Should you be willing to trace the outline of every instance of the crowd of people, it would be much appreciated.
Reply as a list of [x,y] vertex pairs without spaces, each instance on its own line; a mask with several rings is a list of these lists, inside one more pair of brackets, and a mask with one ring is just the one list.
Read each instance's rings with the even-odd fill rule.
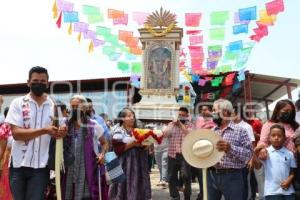
[[[0,158],[1,162],[0,181],[0,200],[29,200],[56,199],[53,178],[55,147],[56,139],[63,138],[64,150],[63,148],[64,169],[61,173],[62,199],[71,200],[91,199],[114,200],[152,200],[150,177],[149,154],[150,147],[137,142],[133,136],[132,131],[139,126],[133,110],[128,107],[124,108],[120,111],[115,124],[104,114],[99,115],[95,113],[92,100],[81,95],[75,95],[70,99],[69,108],[61,102],[51,98],[46,92],[49,85],[49,76],[47,70],[42,67],[34,67],[29,71],[28,84],[30,88],[29,93],[12,101],[10,108],[5,109],[4,116],[0,122]],[[215,165],[207,168],[207,188],[209,200],[254,200],[257,195],[260,200],[296,200],[295,190],[299,189],[300,175],[299,169],[300,141],[300,99],[295,104],[289,100],[281,100],[277,102],[270,120],[264,123],[250,113],[244,112],[244,107],[239,104],[234,107],[230,101],[223,99],[218,99],[211,105],[203,103],[200,107],[200,114],[193,120],[188,109],[182,106],[178,111],[178,116],[174,116],[174,120],[165,125],[159,126],[165,136],[160,144],[154,144],[153,152],[159,171],[160,178],[157,185],[164,189],[169,189],[170,200],[179,200],[181,190],[185,200],[191,199],[192,190],[191,185],[193,180],[197,178],[199,185],[199,192],[197,200],[203,200],[203,192],[202,173],[200,169],[193,168],[184,158],[182,152],[182,142],[192,129],[211,129],[222,138],[216,144],[216,149],[224,153],[222,159]],[[106,154],[113,151],[117,157],[118,171],[114,172],[116,177],[110,182],[106,181],[108,168]],[[120,171],[126,179],[118,179],[117,175]],[[157,128],[154,124],[146,127]],[[4,103],[2,97],[0,97],[0,104]]]

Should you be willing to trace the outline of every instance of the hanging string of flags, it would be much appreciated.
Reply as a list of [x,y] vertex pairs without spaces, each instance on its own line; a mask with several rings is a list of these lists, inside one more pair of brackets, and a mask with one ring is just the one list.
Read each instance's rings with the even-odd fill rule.
[[[184,19],[177,19],[178,21],[183,20],[185,32],[184,38],[187,42],[182,45],[180,52],[180,70],[188,80],[201,86],[209,83],[214,87],[230,82],[232,75],[221,78],[215,78],[209,81],[201,76],[226,74],[235,71],[239,74],[243,74],[249,56],[255,44],[259,42],[269,34],[269,28],[275,24],[277,19],[278,14],[284,11],[284,0],[273,0],[265,3],[264,7],[252,6],[245,8],[241,8],[234,11],[214,11],[206,15],[200,12],[196,13],[185,13]],[[56,21],[56,24],[59,29],[66,25],[68,35],[74,35],[79,43],[84,39],[90,41],[87,49],[90,54],[100,49],[101,53],[116,63],[115,67],[124,72],[133,74],[134,85],[139,86],[137,77],[141,72],[142,68],[141,59],[142,49],[137,36],[130,28],[134,24],[137,28],[143,25],[146,20],[149,13],[140,11],[130,13],[123,10],[119,10],[111,8],[104,9],[100,6],[88,5],[76,5],[76,1],[55,0],[52,9],[53,17]],[[209,16],[209,27],[202,26],[202,21]],[[236,80],[240,81],[244,78],[237,74]],[[81,8],[76,11],[75,8]]]

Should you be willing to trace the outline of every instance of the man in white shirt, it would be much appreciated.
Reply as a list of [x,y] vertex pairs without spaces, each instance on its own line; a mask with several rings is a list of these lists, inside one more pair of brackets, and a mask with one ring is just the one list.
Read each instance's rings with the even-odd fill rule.
[[49,180],[49,170],[47,167],[49,155],[49,145],[51,137],[59,138],[64,136],[66,133],[66,128],[52,126],[52,120],[54,116],[54,106],[53,102],[47,94],[45,93],[49,85],[48,81],[49,77],[46,69],[42,67],[32,67],[29,73],[28,87],[30,87],[30,92],[26,95],[22,97],[14,99],[10,106],[9,112],[5,121],[10,124],[14,140],[12,142],[12,151],[10,161],[10,185],[14,200],[44,200],[44,193]]

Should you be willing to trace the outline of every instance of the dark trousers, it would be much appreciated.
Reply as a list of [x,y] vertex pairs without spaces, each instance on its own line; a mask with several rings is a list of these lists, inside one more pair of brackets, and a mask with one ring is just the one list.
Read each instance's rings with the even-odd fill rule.
[[47,168],[43,168],[37,169],[25,167],[17,168],[13,168],[11,167],[9,173],[10,171],[9,179],[10,177],[10,186],[11,190],[14,200],[44,200],[45,196],[45,192],[47,188],[47,184],[49,183],[49,169]]
[[255,200],[254,199],[256,198],[256,194],[257,188],[258,187],[254,172],[254,170],[251,170],[250,173],[250,181],[251,195],[251,199]]
[[247,167],[246,167],[242,169],[243,175],[243,187],[244,185],[243,194],[243,200],[248,200],[248,175],[249,171]]
[[271,195],[269,196],[265,196],[265,200],[295,200],[295,195]]
[[185,161],[182,155],[183,154],[177,154],[175,158],[168,157],[168,173],[169,187],[169,191],[171,199],[177,200],[181,199],[177,188],[178,184],[178,172],[180,172],[184,185],[184,198],[185,200],[189,200],[191,195],[191,168],[189,164]]
[[222,194],[225,198],[225,200],[242,200],[243,198],[243,192],[244,188],[243,183],[243,174],[242,169],[238,169],[228,172],[219,172],[215,170],[208,169],[207,185],[208,195],[208,200],[220,200],[222,196]]

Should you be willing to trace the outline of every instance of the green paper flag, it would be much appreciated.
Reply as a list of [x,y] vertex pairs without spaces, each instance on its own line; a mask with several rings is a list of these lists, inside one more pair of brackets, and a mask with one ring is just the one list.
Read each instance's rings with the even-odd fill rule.
[[218,52],[222,51],[222,45],[211,45],[213,46],[208,46],[208,51]]
[[123,71],[127,71],[129,68],[129,64],[125,62],[118,62],[118,69]]
[[228,60],[235,60],[237,57],[238,56],[237,52],[227,51],[226,51],[225,55],[225,59]]
[[211,25],[224,25],[225,23],[229,18],[229,11],[220,11],[218,12],[212,12],[210,16],[210,21]]
[[223,41],[225,37],[225,29],[223,28],[213,28],[215,29],[210,29],[210,40],[214,40]]
[[98,14],[88,15],[88,22],[91,24],[99,23],[104,21],[104,17],[102,13],[100,14]]
[[100,15],[100,9],[97,7],[87,5],[83,5],[82,7],[83,9],[83,13],[87,15]]
[[96,29],[96,34],[99,35],[105,36],[106,35],[110,34],[111,30],[110,28],[99,26],[97,26]]
[[102,50],[103,54],[108,55],[106,56],[110,56],[116,52],[116,50],[114,46],[103,46]]
[[220,67],[219,70],[220,72],[225,73],[232,71],[232,66],[230,65],[224,65]]
[[219,77],[215,77],[212,81],[211,79],[211,85],[214,87],[220,87],[218,86],[222,83],[223,77],[223,76]]
[[114,45],[118,45],[119,44],[119,40],[117,35],[108,34],[104,34],[103,36],[105,40],[106,41],[112,43]]
[[142,69],[142,64],[140,63],[132,63],[132,65],[131,69],[132,73],[141,73]]

